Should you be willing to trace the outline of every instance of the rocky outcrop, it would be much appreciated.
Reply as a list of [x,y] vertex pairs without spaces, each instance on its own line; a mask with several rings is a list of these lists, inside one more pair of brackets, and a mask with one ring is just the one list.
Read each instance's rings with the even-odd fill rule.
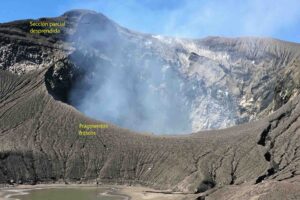
[[[115,70],[118,75],[125,76],[130,84],[137,85],[148,89],[148,93],[154,91],[154,98],[162,98],[171,99],[180,105],[181,109],[176,115],[183,114],[187,120],[179,119],[184,126],[180,132],[195,132],[201,130],[223,128],[255,120],[268,115],[299,94],[299,46],[300,45],[267,38],[230,38],[210,37],[199,40],[190,40],[137,33],[121,27],[100,14],[90,11],[71,11],[58,18],[42,20],[57,20],[66,22],[66,27],[62,28],[61,34],[46,34],[42,35],[28,34],[28,21],[20,21],[2,24],[0,30],[1,37],[0,62],[0,68],[20,74],[54,65],[52,81],[48,78],[51,83],[51,93],[57,98],[61,95],[62,101],[67,101],[67,97],[62,95],[69,93],[73,90],[80,90],[81,99],[91,98],[91,91],[96,89],[95,85],[103,84],[99,79],[105,80],[110,72]],[[148,83],[144,81],[143,77],[151,77],[154,72],[157,78]],[[73,99],[70,103],[80,110],[77,100]],[[177,97],[168,96],[168,94],[176,92]],[[64,94],[55,94],[54,87],[58,88],[58,92]],[[138,102],[132,105],[138,108]],[[116,120],[112,122],[123,125]],[[156,129],[147,131],[158,132]],[[97,78],[97,83],[91,82]],[[127,129],[132,127],[124,125]],[[130,71],[131,76],[126,76]],[[73,70],[69,74],[68,70]],[[165,132],[163,128],[160,132]]]

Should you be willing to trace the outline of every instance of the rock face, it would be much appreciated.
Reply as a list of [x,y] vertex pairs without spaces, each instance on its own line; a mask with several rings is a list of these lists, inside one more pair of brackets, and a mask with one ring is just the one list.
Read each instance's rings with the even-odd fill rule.
[[[157,133],[188,133],[202,130],[224,128],[258,119],[272,113],[289,100],[298,95],[300,84],[298,79],[299,73],[299,45],[272,39],[250,38],[239,38],[235,39],[212,37],[199,40],[191,40],[165,37],[134,32],[119,26],[102,15],[88,11],[72,11],[52,20],[66,21],[66,25],[63,29],[61,34],[40,35],[28,34],[28,21],[13,22],[1,25],[1,33],[0,68],[19,74],[51,66],[46,79],[48,88],[52,95],[59,99],[72,105],[87,115],[97,119],[109,121],[124,127],[139,131],[145,131]],[[97,104],[104,104],[112,109],[108,110],[102,109],[97,110]],[[123,113],[115,112],[122,107]],[[132,125],[131,121],[137,122]]]
[[[251,199],[251,191],[255,191],[259,199],[261,194],[266,195],[273,192],[272,187],[287,187],[297,200],[299,193],[300,158],[299,121],[300,110],[299,95],[300,45],[271,39],[251,38],[239,38],[235,39],[214,37],[197,40],[178,39],[137,33],[118,26],[102,15],[88,11],[71,11],[58,18],[43,20],[66,20],[66,26],[60,35],[32,35],[28,33],[28,21],[18,21],[0,25],[0,138],[0,183],[12,180],[28,183],[64,181],[69,182],[79,182],[98,181],[106,183],[141,184],[157,188],[178,191],[199,193],[209,199]],[[186,125],[173,128],[185,132],[234,126],[226,129],[206,131],[188,135],[172,136],[159,136],[137,133],[109,124],[107,129],[96,129],[96,136],[78,136],[79,124],[96,124],[101,122],[87,117],[73,107],[81,108],[81,99],[100,98],[90,94],[97,94],[95,83],[106,84],[105,78],[109,73],[108,69],[112,69],[122,78],[127,74],[128,86],[138,82],[147,93],[154,91],[152,97],[171,99],[183,109],[176,113],[169,114],[174,107],[161,111],[162,115],[167,117],[181,113],[180,118],[171,118]],[[241,196],[234,196],[235,191],[245,191]],[[152,80],[152,91],[147,80]],[[163,106],[168,104],[160,103],[153,105]],[[168,95],[178,91],[175,96]],[[136,102],[133,98],[127,102]],[[226,187],[232,193],[226,193]],[[260,185],[266,189],[258,189]],[[131,91],[129,86],[125,91]]]

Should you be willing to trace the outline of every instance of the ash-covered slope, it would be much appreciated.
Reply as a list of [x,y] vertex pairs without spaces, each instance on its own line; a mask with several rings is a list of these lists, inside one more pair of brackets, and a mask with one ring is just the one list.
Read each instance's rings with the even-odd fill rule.
[[[202,192],[212,188],[221,188],[227,185],[242,185],[241,187],[250,190],[253,184],[271,180],[286,180],[279,185],[294,185],[291,194],[299,195],[299,109],[299,97],[284,106],[268,119],[223,130],[204,132],[191,135],[171,137],[145,135],[132,132],[110,125],[108,129],[98,130],[96,136],[78,136],[78,128],[80,123],[94,124],[98,122],[87,118],[70,106],[55,100],[49,95],[44,84],[44,71],[18,77],[7,72],[1,72],[1,155],[0,181],[4,183],[11,180],[31,183],[64,181],[69,182],[89,182],[142,184],[162,189],[187,192]],[[270,192],[276,182],[270,184]],[[240,190],[235,186],[231,190]],[[260,193],[266,193],[265,189]]]
[[[163,189],[187,192],[203,192],[208,190],[207,198],[217,199],[233,197],[236,191],[244,191],[236,199],[250,199],[254,195],[271,194],[276,186],[289,189],[291,197],[299,198],[299,166],[300,162],[299,141],[299,121],[300,109],[298,92],[299,82],[299,45],[270,39],[243,38],[239,39],[211,38],[195,41],[160,37],[135,33],[120,27],[101,15],[85,11],[71,11],[55,20],[66,20],[67,25],[62,34],[33,36],[26,32],[28,21],[11,22],[0,26],[1,57],[0,86],[0,138],[0,181],[4,183],[10,180],[35,183],[52,181],[81,182],[90,181],[141,184]],[[256,121],[226,129],[202,132],[183,136],[156,136],[136,133],[110,124],[108,129],[97,130],[96,136],[78,136],[79,124],[94,124],[99,122],[85,116],[67,103],[79,104],[71,96],[78,93],[83,98],[88,96],[87,85],[94,89],[93,80],[106,73],[105,68],[122,69],[119,64],[123,64],[124,69],[140,66],[147,76],[150,70],[143,69],[148,62],[153,61],[154,56],[156,64],[150,65],[170,69],[183,88],[181,92],[187,99],[193,124],[199,128],[222,127],[235,124],[241,120],[256,119],[276,110],[272,115]],[[93,35],[97,31],[101,37],[83,37],[80,31]],[[127,63],[117,63],[128,57]],[[94,20],[91,26],[85,19]],[[110,34],[100,34],[102,29]],[[157,83],[164,84],[164,78]],[[176,87],[165,91],[174,91]],[[264,189],[256,188],[263,185]],[[286,189],[280,194],[286,194]],[[107,37],[116,39],[107,40]]]
[[[276,110],[290,99],[298,95],[299,87],[299,45],[273,39],[253,38],[231,38],[210,37],[199,40],[182,39],[137,33],[121,27],[100,14],[89,11],[70,11],[55,20],[66,20],[66,25],[63,29],[61,34],[40,35],[28,34],[28,21],[12,22],[1,26],[1,33],[4,37],[1,41],[0,68],[19,73],[22,73],[49,66],[55,66],[48,72],[47,82],[50,90],[55,97],[71,104],[90,117],[111,122],[130,129],[158,133],[184,133],[195,132],[200,130],[222,128],[251,121],[266,116]],[[100,108],[96,104],[106,105]],[[30,44],[22,43],[24,39]]]

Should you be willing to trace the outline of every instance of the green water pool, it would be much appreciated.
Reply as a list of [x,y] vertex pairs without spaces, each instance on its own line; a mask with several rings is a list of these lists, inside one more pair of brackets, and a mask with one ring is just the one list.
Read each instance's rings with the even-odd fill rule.
[[112,195],[105,193],[111,190],[107,188],[52,188],[50,189],[40,189],[28,191],[30,193],[26,195],[14,196],[10,198],[13,198],[23,200],[124,200],[128,198],[124,197],[125,196]]

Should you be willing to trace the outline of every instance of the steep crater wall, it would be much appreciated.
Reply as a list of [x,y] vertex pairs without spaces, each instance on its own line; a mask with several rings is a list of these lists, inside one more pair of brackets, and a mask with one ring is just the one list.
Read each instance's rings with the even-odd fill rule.
[[100,14],[94,12],[70,11],[57,19],[66,21],[67,25],[60,36],[33,35],[27,34],[28,21],[19,21],[1,25],[0,30],[1,41],[0,56],[0,68],[18,74],[29,73],[34,70],[50,67],[46,77],[47,86],[50,92],[55,98],[71,104],[88,116],[117,124],[121,126],[137,130],[158,133],[173,133],[194,132],[202,130],[223,128],[259,119],[272,113],[299,93],[299,45],[272,39],[250,38],[230,38],[210,37],[199,40],[193,40],[165,37],[134,32],[120,26]]

